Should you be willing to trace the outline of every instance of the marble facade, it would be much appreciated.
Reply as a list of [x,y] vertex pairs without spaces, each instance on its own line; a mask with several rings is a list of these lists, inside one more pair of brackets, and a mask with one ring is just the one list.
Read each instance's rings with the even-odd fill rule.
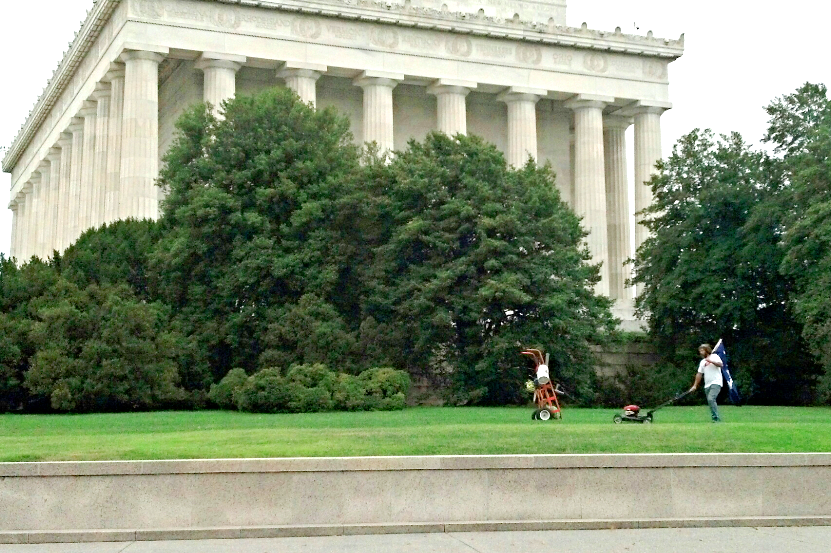
[[[683,38],[671,40],[565,26],[566,0],[287,0],[275,1],[157,0],[97,0],[62,62],[3,160],[3,170],[12,174],[12,255],[19,259],[46,255],[69,246],[83,230],[126,217],[157,217],[160,191],[154,184],[162,156],[173,140],[175,119],[191,104],[203,99],[216,105],[238,93],[249,93],[273,86],[289,86],[306,102],[333,107],[348,115],[357,142],[376,141],[382,149],[402,149],[410,138],[422,139],[431,130],[479,134],[502,150],[511,164],[522,165],[530,157],[554,167],[561,196],[583,219],[593,260],[602,263],[602,279],[597,289],[628,310],[632,299],[623,262],[646,237],[645,228],[636,224],[634,245],[630,239],[630,215],[651,202],[647,181],[661,156],[660,115],[669,108],[667,64],[683,54]],[[627,182],[627,147],[634,147],[635,183]],[[626,145],[625,130],[634,125],[634,145]],[[634,187],[635,206],[629,205],[629,187]]]

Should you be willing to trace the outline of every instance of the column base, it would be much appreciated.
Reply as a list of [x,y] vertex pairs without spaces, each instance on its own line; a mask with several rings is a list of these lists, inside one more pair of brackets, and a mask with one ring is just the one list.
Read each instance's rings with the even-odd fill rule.
[[649,329],[646,322],[636,317],[634,303],[630,300],[617,300],[612,308],[612,314],[620,320],[619,330],[627,332],[645,332]]

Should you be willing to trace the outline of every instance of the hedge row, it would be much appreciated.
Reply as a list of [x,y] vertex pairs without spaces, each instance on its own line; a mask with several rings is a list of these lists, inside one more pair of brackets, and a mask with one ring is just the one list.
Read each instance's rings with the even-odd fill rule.
[[399,410],[404,408],[406,395],[411,385],[410,377],[406,372],[389,368],[375,368],[364,371],[357,376],[344,373],[335,373],[324,364],[292,365],[285,374],[279,368],[267,368],[249,376],[240,368],[233,369],[217,384],[211,386],[208,398],[221,408],[260,413],[295,413],[340,410],[346,411]]

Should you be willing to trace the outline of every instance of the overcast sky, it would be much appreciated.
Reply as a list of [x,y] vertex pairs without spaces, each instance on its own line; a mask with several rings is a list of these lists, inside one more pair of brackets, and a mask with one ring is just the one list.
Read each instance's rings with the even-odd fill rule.
[[[569,0],[567,19],[568,25],[578,27],[585,21],[591,29],[611,31],[619,25],[625,33],[645,34],[651,29],[656,37],[676,39],[682,33],[686,34],[685,55],[670,65],[670,97],[675,107],[662,116],[663,147],[665,157],[677,139],[694,128],[710,128],[719,133],[738,131],[751,143],[757,143],[765,131],[766,116],[762,108],[774,98],[791,92],[805,81],[831,83],[831,64],[828,60],[829,8],[817,0],[792,0],[788,2],[752,2],[737,0]],[[0,49],[4,54],[0,92],[0,147],[9,146],[26,118],[92,4],[93,0],[41,0],[37,2],[0,1]],[[6,207],[9,201],[10,175],[0,172],[0,252],[9,253],[12,213]]]

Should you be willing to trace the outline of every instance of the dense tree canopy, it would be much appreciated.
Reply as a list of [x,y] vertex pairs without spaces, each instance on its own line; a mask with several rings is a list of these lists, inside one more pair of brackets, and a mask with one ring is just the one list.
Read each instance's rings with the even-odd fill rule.
[[414,142],[388,164],[375,164],[368,194],[374,220],[379,221],[376,255],[364,280],[371,286],[364,311],[375,321],[397,330],[399,361],[415,372],[426,369],[434,377],[445,366],[455,368],[451,379],[461,399],[498,403],[520,400],[519,381],[528,375],[516,370],[518,346],[536,343],[550,352],[553,373],[583,399],[590,398],[594,361],[588,346],[606,339],[614,327],[608,299],[594,295],[592,288],[599,279],[597,267],[589,265],[579,220],[560,199],[551,170],[531,162],[519,170],[510,170],[499,150],[475,137],[430,134],[423,143]]
[[783,185],[776,160],[749,148],[737,133],[716,139],[711,132],[695,130],[678,141],[671,156],[660,165],[660,174],[651,183],[655,201],[647,211],[647,226],[652,234],[636,254],[636,280],[645,286],[637,304],[648,317],[650,329],[661,350],[680,367],[691,364],[698,344],[724,339],[733,358],[745,394],[756,396],[755,401],[810,401],[817,369],[804,345],[788,300],[794,282],[778,273],[784,252],[781,247],[782,215],[777,208]]
[[[310,410],[318,397],[321,408],[390,408],[402,406],[405,380],[394,368],[425,378],[458,403],[501,403],[528,400],[520,385],[528,374],[519,348],[541,346],[552,353],[551,368],[581,402],[593,398],[593,354],[589,346],[609,339],[614,329],[609,300],[593,294],[599,271],[590,264],[578,218],[559,199],[551,170],[530,164],[519,170],[510,169],[497,149],[476,138],[432,135],[389,158],[354,146],[347,119],[329,109],[315,110],[287,90],[272,89],[255,96],[240,96],[222,105],[222,118],[206,105],[196,105],[180,118],[176,140],[165,158],[159,181],[166,194],[160,221],[124,221],[86,232],[68,250],[45,263],[34,260],[20,268],[4,260],[0,277],[3,293],[0,317],[4,349],[0,362],[0,387],[4,409],[36,408],[75,411],[145,409],[210,403],[256,410]],[[331,387],[297,383],[298,367],[316,367],[310,375],[334,370]],[[242,391],[232,393],[229,372]]]

